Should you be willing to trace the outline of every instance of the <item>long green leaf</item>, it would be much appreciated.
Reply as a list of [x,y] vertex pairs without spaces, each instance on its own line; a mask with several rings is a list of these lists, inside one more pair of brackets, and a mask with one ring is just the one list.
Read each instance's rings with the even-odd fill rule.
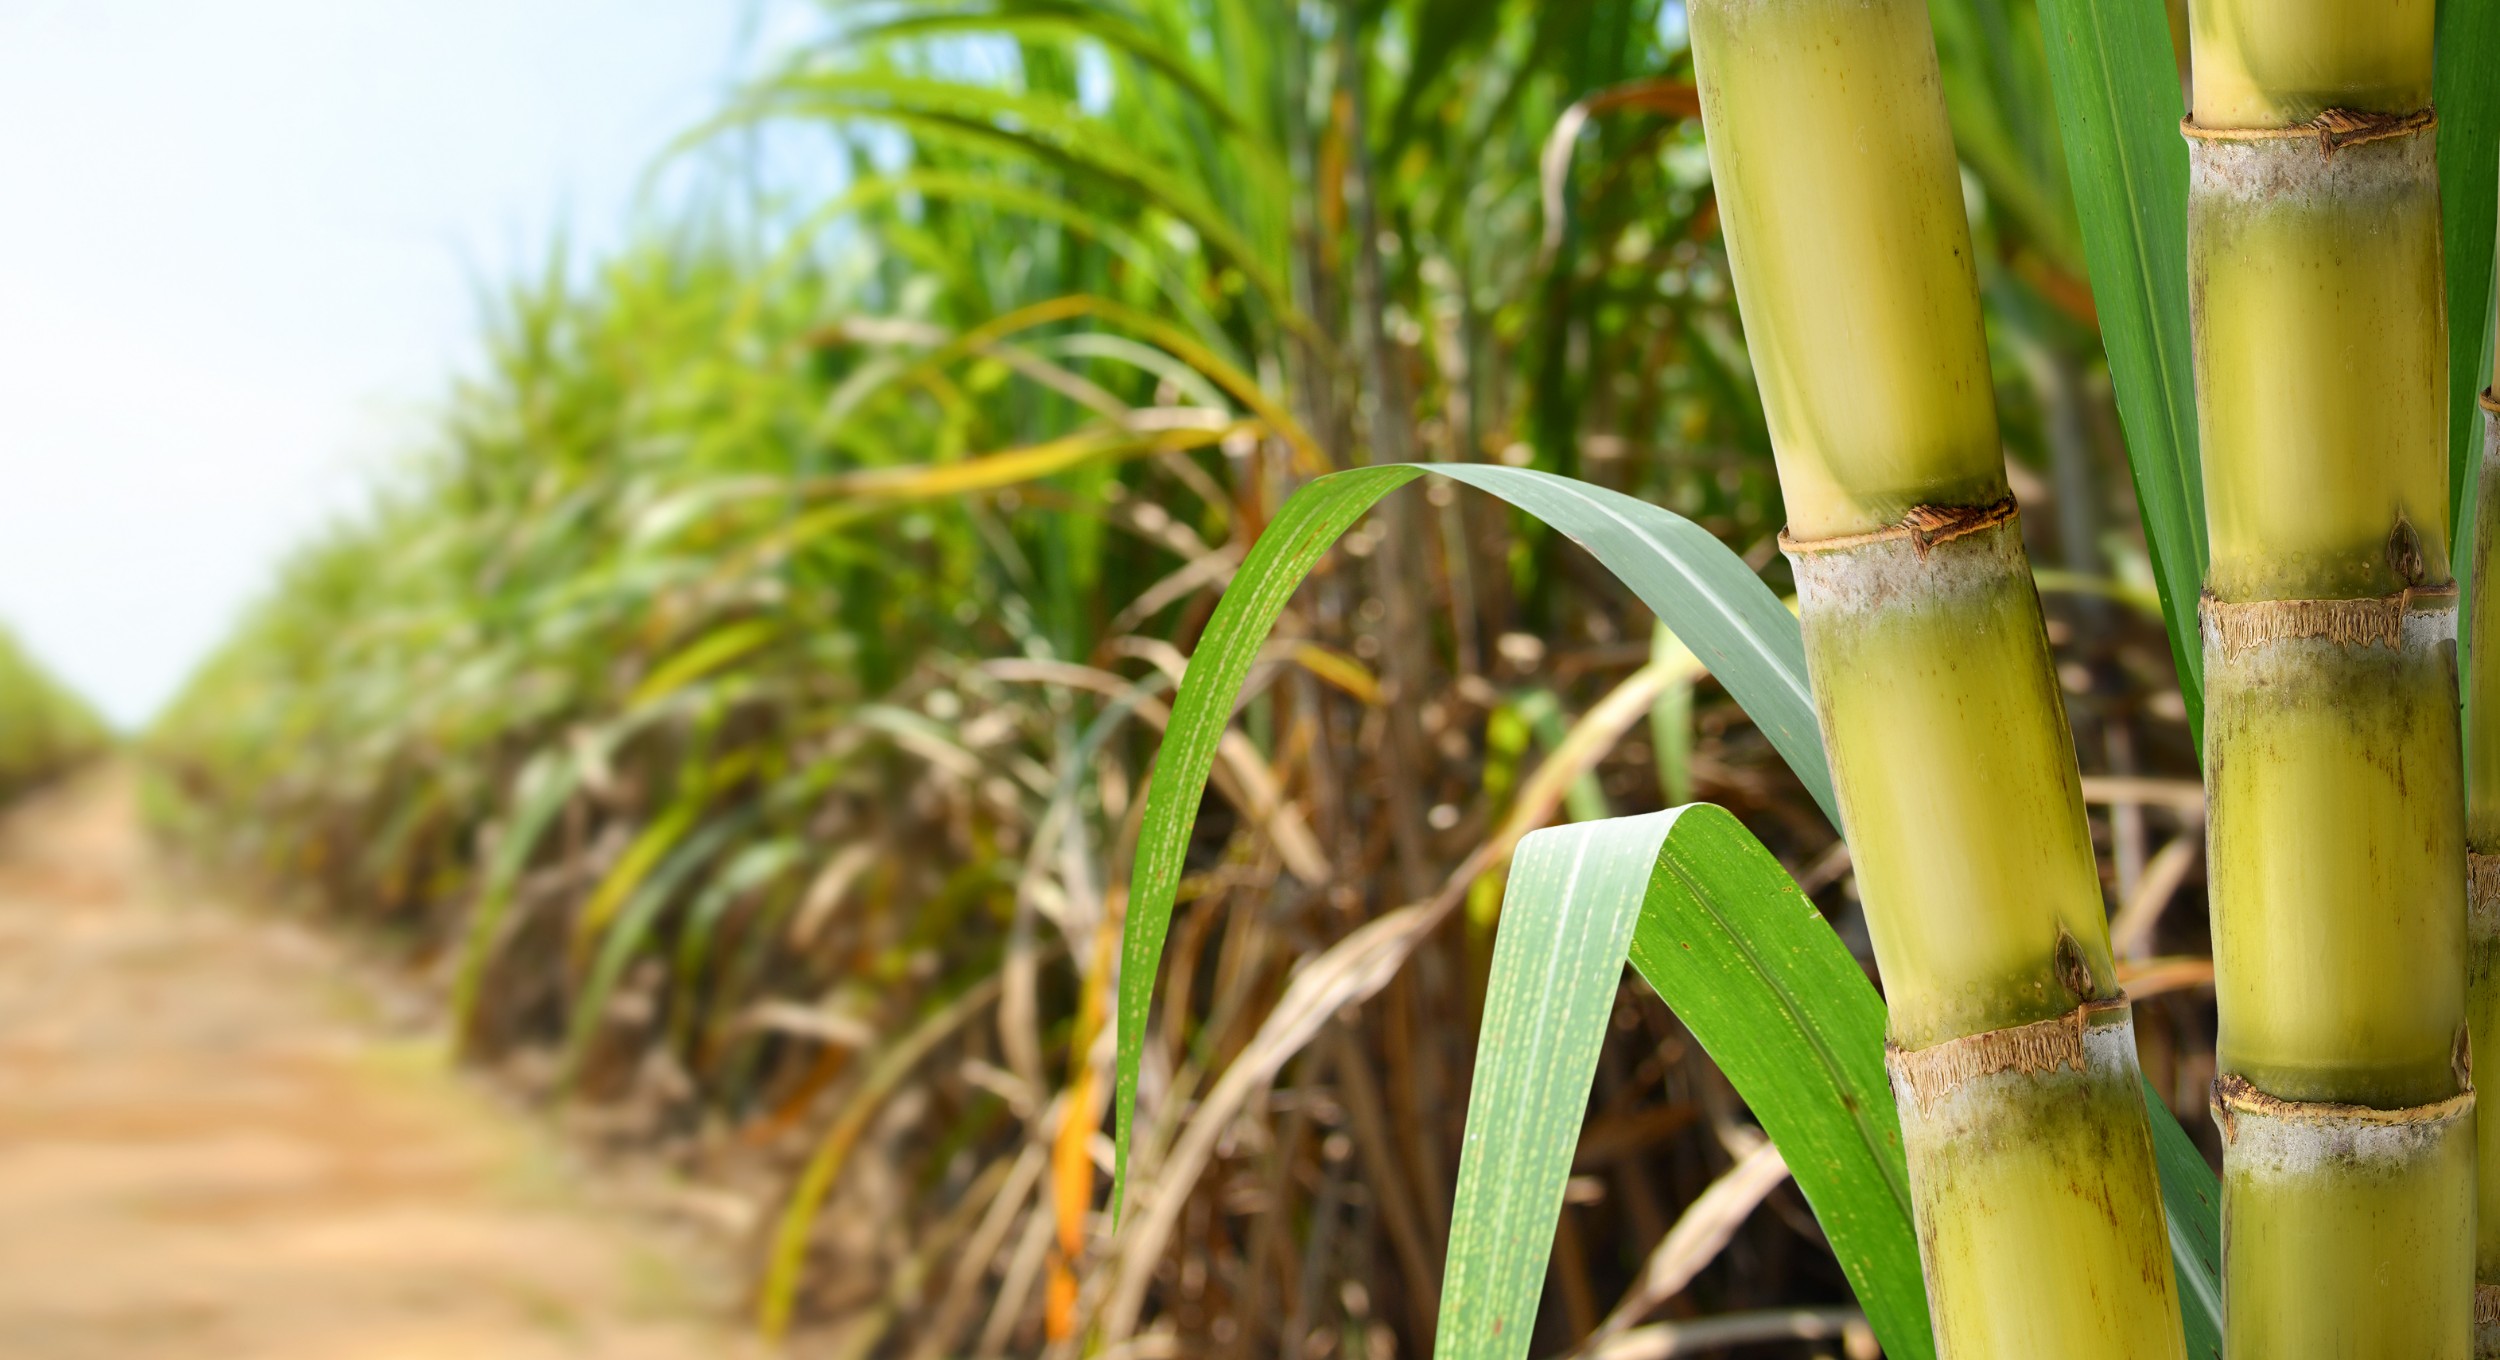
[[2184,112],[2165,10],[2149,0],[2040,0],[2039,8],[2060,124],[2105,350],[2127,439],[2130,467],[2192,733],[2201,735],[2202,681],[2197,609],[2207,552],[2190,348],[2185,249],[2187,155],[2179,129]]
[[2483,439],[2475,396],[2487,383],[2483,341],[2492,288],[2496,200],[2500,200],[2500,65],[2500,4],[2489,0],[2448,0],[2439,6],[2434,87],[2450,350],[2452,544],[2470,544],[2476,508],[2472,503]]
[[1465,1360],[1515,1360],[1526,1352],[1575,1144],[1626,955],[1695,1034],[1781,1149],[1888,1356],[1920,1360],[1935,1354],[1917,1254],[1906,1166],[1883,1059],[1884,1007],[1853,959],[1774,858],[1724,809],[1697,804],[1667,812],[1547,829],[1523,840],[1509,880],[1488,988],[1454,1212],[1436,1353]]
[[2190,1360],[2220,1360],[2222,1353],[2222,1294],[2220,1268],[2219,1186],[2203,1156],[2169,1112],[2167,1104],[2146,1079],[2143,1086],[2172,1250],[2175,1276],[2181,1300],[2183,1325]]

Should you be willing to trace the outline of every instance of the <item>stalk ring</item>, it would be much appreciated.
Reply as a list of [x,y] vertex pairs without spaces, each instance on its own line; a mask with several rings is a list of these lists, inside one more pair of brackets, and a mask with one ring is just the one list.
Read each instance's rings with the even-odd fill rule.
[[2089,1036],[2112,1027],[2125,1027],[2125,1044],[2132,1046],[2131,1003],[2122,995],[2087,1001],[2068,1012],[2042,1021],[1969,1035],[1911,1051],[1888,1042],[1885,1060],[1896,1090],[1916,1109],[1927,1109],[1976,1080],[2005,1073],[2040,1075],[2067,1069],[2087,1073],[2094,1067]]
[[1983,531],[2017,519],[2020,510],[2015,498],[2009,495],[1985,506],[1955,506],[1921,505],[1912,507],[1897,524],[1880,530],[1811,540],[1794,539],[1784,528],[1777,538],[1782,553],[1793,555],[1844,551],[1879,543],[1907,540],[1913,544],[1921,557],[1939,544]]
[[2207,639],[2229,657],[2274,643],[2302,639],[2321,639],[2346,646],[2385,646],[2394,651],[2405,649],[2409,622],[2452,637],[2459,588],[2452,582],[2408,588],[2391,595],[2354,599],[2225,601],[2208,592],[2201,597],[2199,612]]
[[2407,113],[2393,114],[2338,108],[2328,108],[2307,122],[2286,127],[2212,128],[2195,124],[2192,114],[2181,121],[2181,134],[2193,141],[2245,142],[2291,140],[2315,140],[2329,157],[2339,150],[2371,142],[2408,137],[2436,129],[2436,111],[2427,107]]

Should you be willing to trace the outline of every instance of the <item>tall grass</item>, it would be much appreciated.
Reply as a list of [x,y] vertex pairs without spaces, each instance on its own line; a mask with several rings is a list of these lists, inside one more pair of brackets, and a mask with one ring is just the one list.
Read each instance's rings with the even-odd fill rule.
[[[1292,489],[1326,470],[1412,459],[1566,472],[1688,516],[1787,593],[1775,475],[1729,286],[1680,29],[1647,0],[1525,5],[1429,0],[1341,10],[1249,0],[913,0],[827,7],[824,36],[756,77],[685,154],[731,158],[751,127],[848,169],[754,193],[742,172],[634,249],[514,287],[492,316],[492,361],[446,400],[435,446],[361,520],[309,549],[150,737],[191,846],[397,940],[441,982],[469,1054],[565,1102],[576,1121],[726,1188],[702,1201],[749,1234],[763,1325],[839,1327],[855,1355],[1070,1354],[1090,1330],[1177,1337],[1194,1352],[1424,1351],[1434,1329],[1473,1037],[1502,899],[1496,841],[1547,821],[1653,808],[1686,788],[1734,810],[1863,948],[1845,851],[1770,744],[1574,545],[1488,500],[1407,492],[1355,526],[1259,651],[1186,861],[1141,1075],[1146,1122],[1135,1170],[1169,1212],[1112,1223],[1100,1138],[1112,1088],[1114,950],[1159,727],[1213,604]],[[1951,0],[1937,9],[1955,124],[2000,131],[1969,159],[2005,437],[2059,513],[2047,543],[2073,582],[2120,599],[2143,592],[2109,523],[2106,397],[2030,8],[2018,0]],[[1611,1012],[1539,1346],[1647,1321],[1650,1253],[1759,1136],[1682,1020],[1630,988]],[[2147,617],[2066,600],[2077,729],[2094,772],[2181,769],[2189,751]],[[1678,1287],[1700,1312],[1846,1307],[1848,1279],[1758,1160],[1723,1235]],[[1359,1007],[1283,1026],[1280,1005],[1360,966],[1367,922],[1438,896],[1455,906]],[[2132,894],[2165,816],[2133,805],[2103,821]],[[2143,1020],[2154,1042],[2194,1050],[2204,1021],[2190,1005]]]

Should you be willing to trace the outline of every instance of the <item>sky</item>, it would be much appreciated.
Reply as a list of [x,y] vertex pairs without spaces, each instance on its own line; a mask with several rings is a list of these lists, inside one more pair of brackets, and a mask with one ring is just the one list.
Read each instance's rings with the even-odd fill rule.
[[7,0],[0,13],[0,397],[0,618],[55,672],[127,727],[144,722],[233,624],[288,552],[424,445],[428,413],[478,351],[484,289],[542,265],[558,232],[588,255],[624,236],[655,157],[709,112],[758,48],[756,0]]

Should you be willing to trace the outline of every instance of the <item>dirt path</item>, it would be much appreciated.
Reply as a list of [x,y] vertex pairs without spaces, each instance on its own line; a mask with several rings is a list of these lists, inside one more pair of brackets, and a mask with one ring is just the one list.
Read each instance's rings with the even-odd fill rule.
[[498,1360],[727,1358],[756,1354],[724,1317],[724,1291],[691,1251],[652,1224],[594,1204],[530,1121],[497,1108],[450,1076],[435,1045],[390,1034],[336,949],[302,929],[171,896],[155,884],[137,834],[128,780],[107,774],[45,797],[0,823],[0,1355],[15,1360]]

